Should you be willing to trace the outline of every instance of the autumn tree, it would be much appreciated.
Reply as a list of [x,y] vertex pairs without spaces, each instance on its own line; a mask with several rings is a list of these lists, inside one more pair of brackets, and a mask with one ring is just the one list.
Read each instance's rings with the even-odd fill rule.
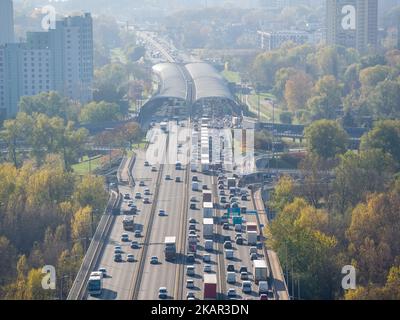
[[300,71],[290,76],[285,85],[285,89],[284,96],[288,107],[291,111],[295,111],[299,109],[304,109],[307,101],[311,95],[311,90],[313,86],[311,77],[304,72]]

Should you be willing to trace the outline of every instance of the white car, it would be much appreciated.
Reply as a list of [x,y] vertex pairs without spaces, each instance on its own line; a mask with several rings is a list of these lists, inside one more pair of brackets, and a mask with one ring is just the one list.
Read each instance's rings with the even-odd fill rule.
[[159,290],[158,296],[160,299],[164,299],[168,297],[167,296],[168,292],[166,287],[160,287]]

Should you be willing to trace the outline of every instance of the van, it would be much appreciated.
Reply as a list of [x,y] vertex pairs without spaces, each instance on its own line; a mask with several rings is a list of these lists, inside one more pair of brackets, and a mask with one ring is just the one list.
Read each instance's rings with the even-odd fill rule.
[[235,272],[227,272],[227,283],[232,284],[234,284],[236,281],[236,276]]
[[269,288],[268,286],[268,282],[266,281],[259,281],[259,294],[264,294],[268,293]]
[[195,274],[195,267],[192,265],[188,265],[190,266],[187,266],[186,270],[186,274],[189,276],[194,276]]
[[234,251],[231,249],[226,249],[225,252],[225,258],[228,259],[233,259],[234,255]]
[[198,182],[192,182],[192,191],[198,191],[199,190],[199,186]]
[[249,252],[250,255],[254,253],[257,254],[257,247],[250,247]]
[[213,240],[205,240],[204,246],[206,251],[212,251],[213,249]]
[[242,286],[242,291],[245,293],[251,293],[252,290],[251,281],[245,280],[247,281],[243,281]]
[[242,225],[240,224],[235,224],[235,229],[233,229],[237,232],[241,232],[242,230]]

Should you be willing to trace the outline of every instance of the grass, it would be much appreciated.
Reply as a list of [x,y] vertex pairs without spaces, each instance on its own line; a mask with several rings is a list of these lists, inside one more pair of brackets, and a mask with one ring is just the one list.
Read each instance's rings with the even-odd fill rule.
[[241,78],[239,72],[229,71],[230,70],[225,70],[222,72],[223,78],[224,76],[226,80],[230,82],[239,83],[241,82]]
[[[81,162],[76,164],[72,166],[72,168],[76,174],[80,175],[84,175],[89,173],[89,159],[86,155]],[[102,155],[97,155],[99,156],[92,157],[90,161],[90,165],[91,169],[92,172],[101,165],[101,161]]]
[[[268,93],[260,93],[260,115],[261,121],[272,121],[272,113],[273,115],[272,105],[264,99],[273,99],[275,98],[272,94]],[[250,111],[255,114],[256,118],[258,115],[258,95],[254,93],[253,93],[248,96],[248,103]],[[275,108],[275,122],[279,122],[279,116],[281,112],[282,111],[277,108]]]

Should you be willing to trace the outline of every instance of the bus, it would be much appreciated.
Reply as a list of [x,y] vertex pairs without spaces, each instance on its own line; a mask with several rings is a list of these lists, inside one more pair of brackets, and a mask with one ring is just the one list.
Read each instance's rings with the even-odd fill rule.
[[101,272],[91,272],[88,283],[88,294],[92,296],[101,295],[102,291],[102,285],[103,273]]

